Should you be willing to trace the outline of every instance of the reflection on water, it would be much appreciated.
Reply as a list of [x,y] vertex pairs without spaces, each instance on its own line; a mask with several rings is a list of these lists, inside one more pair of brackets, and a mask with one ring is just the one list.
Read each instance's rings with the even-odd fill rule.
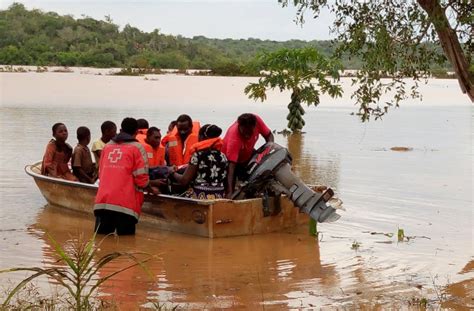
[[[334,265],[321,264],[318,240],[306,235],[306,230],[250,237],[242,237],[210,240],[186,235],[152,231],[148,228],[140,228],[135,237],[110,237],[105,239],[100,246],[99,256],[115,251],[130,251],[145,252],[158,257],[147,264],[151,274],[151,279],[141,268],[133,268],[118,275],[109,283],[100,289],[105,298],[123,302],[130,307],[143,304],[149,301],[167,302],[193,308],[246,306],[254,308],[261,304],[281,304],[286,305],[296,298],[291,297],[295,292],[305,293],[310,289],[319,295],[313,298],[314,304],[326,301],[321,295],[339,283]],[[93,224],[91,217],[64,210],[47,205],[39,215],[33,231],[47,246],[42,248],[46,265],[54,264],[55,260],[53,248],[43,232],[45,229],[62,244],[69,240],[71,234],[79,232],[90,235]],[[113,262],[100,272],[100,278],[131,264],[126,259]]]
[[335,190],[337,189],[339,180],[339,158],[337,154],[332,154],[326,157],[320,155],[317,153],[311,152],[305,148],[305,142],[304,137],[306,134],[296,133],[287,136],[287,147],[293,159],[292,168],[304,182],[315,185],[315,184],[328,186]]
[[[341,307],[407,306],[411,297],[426,297],[436,302],[436,289],[448,283],[463,284],[473,279],[472,271],[460,274],[473,255],[472,168],[472,128],[473,112],[470,105],[464,105],[455,83],[438,81],[435,87],[427,87],[424,106],[407,105],[390,113],[383,121],[361,124],[350,114],[349,103],[307,109],[305,135],[276,136],[276,141],[291,150],[296,173],[307,183],[328,185],[335,188],[347,209],[337,223],[317,226],[321,233],[318,241],[308,235],[305,226],[286,232],[255,236],[210,240],[202,238],[141,228],[136,236],[106,239],[101,248],[102,252],[117,250],[149,252],[162,258],[151,263],[152,280],[139,268],[115,277],[113,283],[101,288],[102,294],[131,308],[151,300],[198,308],[239,307],[276,307],[307,308],[333,305]],[[75,128],[87,124],[94,139],[100,136],[100,125],[106,118],[117,123],[125,116],[144,117],[153,125],[163,128],[179,114],[186,112],[203,123],[216,123],[225,129],[239,113],[251,111],[259,114],[272,129],[281,130],[285,125],[287,95],[272,94],[270,104],[257,104],[245,99],[241,89],[249,81],[243,78],[160,77],[159,81],[146,81],[140,78],[54,75],[1,75],[15,80],[2,80],[0,116],[0,182],[0,267],[50,265],[55,260],[43,231],[48,231],[62,242],[80,233],[89,236],[93,229],[93,218],[43,206],[45,202],[32,180],[22,171],[25,165],[39,160],[50,137],[51,125],[61,120],[69,127],[69,142],[75,146]],[[396,237],[398,227],[413,239],[398,244]],[[23,274],[0,275],[0,281],[23,279]],[[391,151],[392,146],[411,146],[412,151],[403,153]],[[105,273],[127,264],[121,261],[111,265]],[[357,250],[350,247],[355,241],[361,245]],[[393,238],[382,233],[396,233]],[[182,89],[188,90],[184,99]]]

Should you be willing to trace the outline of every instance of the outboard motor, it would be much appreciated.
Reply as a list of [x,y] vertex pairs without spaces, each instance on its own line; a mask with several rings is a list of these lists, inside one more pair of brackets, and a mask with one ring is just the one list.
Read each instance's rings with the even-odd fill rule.
[[340,217],[330,205],[326,204],[333,196],[334,192],[329,188],[322,193],[316,193],[291,171],[292,158],[287,149],[275,143],[270,142],[259,148],[251,159],[248,166],[248,172],[249,176],[248,180],[241,185],[240,189],[236,190],[232,196],[232,199],[242,199],[250,197],[254,197],[266,189],[271,189],[273,193],[281,194],[282,193],[286,194],[300,210],[307,214],[312,218],[319,222],[332,222],[338,220]]

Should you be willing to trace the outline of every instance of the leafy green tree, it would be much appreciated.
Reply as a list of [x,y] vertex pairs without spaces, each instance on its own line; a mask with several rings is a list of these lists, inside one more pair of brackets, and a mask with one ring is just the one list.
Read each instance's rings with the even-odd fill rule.
[[156,54],[151,62],[152,66],[156,68],[167,69],[184,69],[188,68],[189,60],[179,51],[172,51],[168,52]]
[[24,50],[19,49],[16,47],[11,45],[0,49],[0,64],[7,64],[11,65],[15,64],[19,61],[22,65],[23,64],[27,65],[32,64],[32,60],[31,56],[27,54]]
[[[360,107],[358,114],[362,120],[368,120],[370,116],[380,117],[393,105],[398,106],[403,99],[421,97],[417,91],[418,83],[430,76],[433,63],[444,67],[444,61],[448,60],[455,72],[462,90],[474,102],[474,72],[468,69],[473,63],[474,4],[473,0],[395,0],[391,1],[381,0],[364,1],[352,0],[336,0],[332,1],[322,0],[278,0],[284,7],[291,3],[298,8],[297,21],[303,24],[305,12],[310,11],[316,19],[328,9],[335,17],[333,28],[336,38],[337,48],[335,52],[336,57],[350,56],[361,60],[361,66],[353,82],[358,86],[352,96]],[[405,77],[411,77],[415,83],[413,87],[408,88]],[[383,96],[389,92],[389,101],[383,101]],[[389,75],[390,80],[381,80]]]
[[77,65],[80,61],[80,59],[81,55],[79,53],[75,52],[60,52],[58,53],[57,54],[57,60],[61,66],[73,66]]
[[226,60],[228,61],[218,63],[214,65],[211,65],[211,69],[212,73],[216,75],[229,76],[239,76],[244,75],[244,68],[239,64]]
[[327,58],[322,55],[315,48],[304,48],[302,49],[282,49],[278,51],[270,53],[265,53],[259,56],[259,62],[261,66],[265,71],[257,83],[251,83],[245,88],[245,92],[250,98],[264,100],[266,99],[266,93],[267,89],[273,89],[277,88],[281,91],[288,90],[292,92],[291,97],[291,101],[288,106],[289,112],[287,117],[288,123],[288,128],[294,132],[301,130],[305,124],[303,117],[305,112],[301,104],[305,102],[308,106],[313,105],[317,106],[320,102],[320,95],[326,93],[333,97],[338,97],[342,95],[342,87],[336,83],[339,79],[339,71],[342,67],[340,63],[336,60]]

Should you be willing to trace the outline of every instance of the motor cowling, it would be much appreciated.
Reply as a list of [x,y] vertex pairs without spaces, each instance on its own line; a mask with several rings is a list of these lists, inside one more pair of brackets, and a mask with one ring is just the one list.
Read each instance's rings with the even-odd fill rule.
[[287,149],[275,143],[270,142],[259,148],[249,162],[247,169],[249,177],[233,195],[232,199],[241,199],[255,197],[266,189],[271,188],[273,193],[282,193],[286,195],[291,199],[295,206],[315,220],[319,222],[333,222],[340,218],[335,209],[326,203],[333,197],[334,193],[329,187],[322,193],[315,192],[291,171],[292,158]]

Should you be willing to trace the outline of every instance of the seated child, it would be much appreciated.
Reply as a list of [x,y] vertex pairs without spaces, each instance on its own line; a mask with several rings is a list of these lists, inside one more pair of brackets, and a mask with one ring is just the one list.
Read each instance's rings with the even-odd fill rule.
[[106,121],[102,123],[101,127],[101,131],[102,135],[100,139],[96,140],[93,144],[91,150],[94,155],[96,166],[98,169],[101,152],[106,144],[113,138],[117,135],[117,128],[114,122],[110,121]]
[[68,132],[66,126],[62,123],[55,123],[52,128],[53,139],[48,143],[42,162],[41,173],[48,176],[65,179],[72,181],[77,181],[77,179],[71,172],[68,165],[72,155],[72,147],[66,143],[68,136]]
[[72,159],[72,166],[74,174],[80,182],[87,183],[91,184],[94,183],[96,178],[95,173],[95,168],[90,151],[88,147],[91,137],[90,130],[86,127],[82,126],[77,129],[77,135],[78,143],[73,152]]

